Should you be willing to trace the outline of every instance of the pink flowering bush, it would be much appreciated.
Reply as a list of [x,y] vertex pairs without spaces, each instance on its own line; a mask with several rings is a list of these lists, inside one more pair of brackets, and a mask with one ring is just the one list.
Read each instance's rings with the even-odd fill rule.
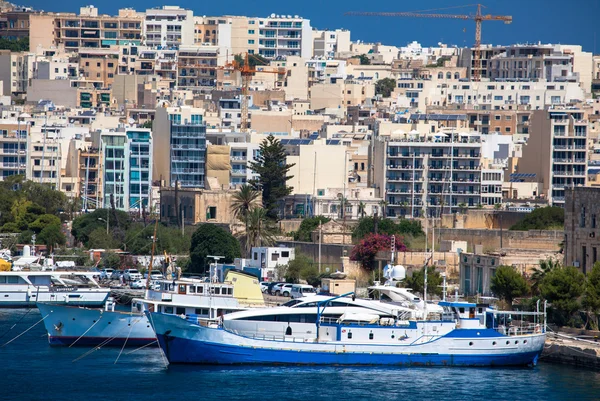
[[[383,234],[367,234],[352,250],[350,257],[351,260],[360,262],[362,267],[367,270],[372,270],[374,266],[374,262],[377,252],[382,251],[389,251],[391,243],[391,236]],[[402,237],[396,235],[395,240],[396,252],[402,252],[407,250]]]

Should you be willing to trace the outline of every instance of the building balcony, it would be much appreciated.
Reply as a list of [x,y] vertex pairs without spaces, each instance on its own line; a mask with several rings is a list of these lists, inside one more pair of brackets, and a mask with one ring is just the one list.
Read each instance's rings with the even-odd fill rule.
[[233,169],[232,171],[231,169],[231,174],[235,176],[247,176],[247,170]]
[[[393,182],[412,182],[414,178],[410,177],[387,177],[388,181]],[[414,181],[418,181],[419,180],[415,178]]]
[[233,161],[245,161],[247,160],[247,156],[232,156],[229,158]]
[[421,166],[417,166],[413,168],[413,166],[406,165],[402,166],[396,165],[389,165],[387,166],[388,170],[421,170],[424,168]]

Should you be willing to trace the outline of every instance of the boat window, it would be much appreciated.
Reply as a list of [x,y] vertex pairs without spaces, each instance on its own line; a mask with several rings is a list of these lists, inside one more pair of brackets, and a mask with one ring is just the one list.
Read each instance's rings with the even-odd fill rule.
[[214,290],[214,294],[216,295],[218,295],[222,292],[221,291],[220,287],[215,287]]
[[196,290],[195,289],[196,287],[192,285],[188,286],[188,293],[195,293]]
[[173,314],[173,307],[169,306],[167,307],[165,307],[165,313],[168,314]]
[[204,288],[203,286],[198,286],[197,289],[197,293],[202,294],[204,291],[203,292]]
[[16,276],[8,276],[7,279],[7,283],[10,284],[18,284],[20,280],[19,281],[20,277]]
[[291,300],[281,305],[283,306],[290,307],[302,302],[301,300],[295,299],[293,300]]
[[185,313],[185,308],[183,307],[177,307],[176,310],[176,314],[179,315],[184,315]]
[[233,288],[228,288],[228,293],[229,295],[233,295]]
[[0,276],[0,284],[2,284],[6,283],[6,276]]
[[79,298],[82,296],[79,294],[69,294],[68,297],[71,298]]
[[464,307],[460,307],[459,309],[459,313],[461,313],[461,314],[465,312],[465,308]]
[[208,316],[209,314],[209,310],[205,308],[196,308],[195,310],[195,314],[204,316]]
[[309,303],[305,303],[297,305],[297,307],[316,307],[317,305],[317,303],[315,302],[307,302]]
[[370,332],[369,335],[369,339],[372,340],[374,339],[374,335],[373,332]]
[[347,337],[348,339],[352,339],[352,333],[353,332],[349,331]]

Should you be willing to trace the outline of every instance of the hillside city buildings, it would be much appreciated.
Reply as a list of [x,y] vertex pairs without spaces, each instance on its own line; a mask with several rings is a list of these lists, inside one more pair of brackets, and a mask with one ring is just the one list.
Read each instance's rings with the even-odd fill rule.
[[[105,15],[95,6],[83,6],[78,13],[48,13],[20,7],[4,10],[0,16],[0,37],[8,40],[29,39],[29,46],[21,51],[0,50],[0,180],[18,174],[61,190],[72,198],[80,198],[85,211],[113,205],[123,211],[160,210],[163,216],[192,222],[225,220],[223,197],[256,177],[249,164],[258,158],[260,142],[270,134],[279,139],[286,149],[293,191],[281,204],[280,217],[323,216],[345,219],[384,215],[393,219],[435,217],[471,209],[499,209],[530,202],[564,207],[568,190],[598,185],[600,155],[598,136],[600,128],[600,58],[577,45],[529,43],[483,45],[480,80],[472,80],[474,49],[443,44],[427,48],[407,37],[405,46],[361,42],[344,29],[319,29],[300,15],[235,16],[202,16],[182,7],[167,5],[144,10],[123,8],[115,15]],[[169,202],[185,192],[188,215],[181,216]],[[247,57],[256,72],[242,75],[240,64]]]

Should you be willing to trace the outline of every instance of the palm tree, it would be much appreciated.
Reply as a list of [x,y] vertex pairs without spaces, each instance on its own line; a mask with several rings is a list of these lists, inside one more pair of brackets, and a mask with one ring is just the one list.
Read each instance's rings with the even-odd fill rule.
[[260,206],[260,192],[256,190],[251,186],[247,184],[243,184],[240,188],[232,197],[231,209],[233,213],[234,217],[239,218],[243,220],[248,212],[254,207]]
[[254,207],[248,211],[245,217],[245,231],[239,236],[244,240],[247,254],[249,256],[252,247],[269,246],[275,242],[275,237],[277,234],[277,229],[273,224],[272,220],[268,218],[266,210],[260,207]]
[[366,205],[361,201],[358,206],[358,211],[362,218],[364,218],[365,217]]
[[381,217],[382,219],[386,218],[386,208],[388,204],[388,202],[384,200],[383,200],[379,203],[382,209]]
[[548,259],[539,261],[539,267],[535,268],[532,273],[530,278],[532,283],[531,288],[533,294],[539,294],[539,287],[546,274],[555,269],[562,267],[559,261],[548,258]]

